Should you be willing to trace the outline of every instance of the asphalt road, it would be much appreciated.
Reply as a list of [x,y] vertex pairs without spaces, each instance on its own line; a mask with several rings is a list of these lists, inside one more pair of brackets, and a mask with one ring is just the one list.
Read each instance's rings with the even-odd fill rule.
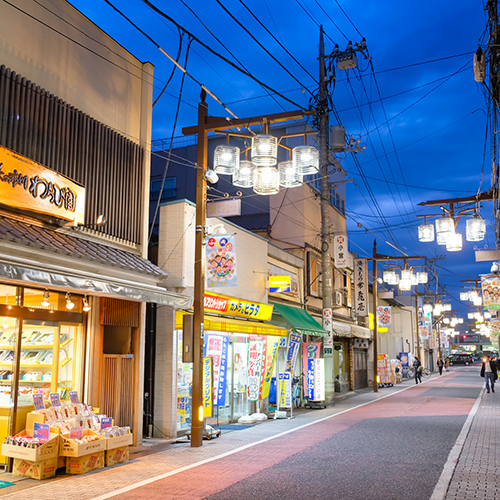
[[454,366],[451,372],[427,383],[410,387],[391,396],[356,408],[306,427],[227,456],[213,460],[172,476],[149,483],[112,498],[120,499],[153,499],[158,498],[228,500],[294,499],[387,500],[424,500],[430,498],[453,446],[480,392],[483,380],[479,376],[479,365],[466,367]]

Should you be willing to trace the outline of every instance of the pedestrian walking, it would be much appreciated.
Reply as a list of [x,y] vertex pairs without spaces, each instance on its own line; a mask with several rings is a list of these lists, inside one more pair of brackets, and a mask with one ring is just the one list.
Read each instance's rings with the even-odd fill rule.
[[422,383],[422,374],[423,368],[421,363],[417,357],[414,358],[413,366],[415,379],[415,383],[418,384],[419,382]]
[[495,381],[498,377],[497,370],[497,366],[495,362],[491,359],[489,355],[486,355],[483,359],[480,375],[481,377],[485,378],[486,390],[487,393],[490,393],[490,386],[493,393],[495,392],[494,387]]
[[445,371],[449,371],[449,370],[450,363],[449,358],[446,358],[444,363],[445,369]]
[[439,370],[439,374],[442,375],[443,369],[444,364],[441,358],[439,358],[437,362],[438,370]]

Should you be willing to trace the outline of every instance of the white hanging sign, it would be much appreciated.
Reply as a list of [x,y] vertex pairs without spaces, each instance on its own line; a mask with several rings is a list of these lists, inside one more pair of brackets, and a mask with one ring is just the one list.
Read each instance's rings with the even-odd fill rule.
[[346,268],[347,266],[348,260],[347,235],[338,235],[334,237],[334,250],[335,268]]
[[362,258],[360,259],[354,259],[354,278],[355,300],[356,316],[360,317],[364,317],[368,316],[368,293],[367,270],[367,259]]

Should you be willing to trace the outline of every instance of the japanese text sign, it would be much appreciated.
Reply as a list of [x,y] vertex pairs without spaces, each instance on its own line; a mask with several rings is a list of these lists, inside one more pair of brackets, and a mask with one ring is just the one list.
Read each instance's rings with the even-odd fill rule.
[[390,328],[391,324],[391,311],[392,311],[390,306],[378,306],[377,309],[377,324],[380,329],[385,328]]
[[269,293],[282,293],[291,291],[291,276],[269,276]]
[[212,366],[213,358],[211,357],[204,357],[203,360],[202,390],[203,406],[203,417],[212,417],[213,413],[213,395],[212,397],[213,389],[213,370]]
[[293,375],[296,365],[299,350],[301,341],[301,335],[293,332],[291,332],[289,336],[289,340],[286,364],[286,368],[285,371],[289,372]]
[[59,393],[50,393],[50,398],[51,404],[54,408],[55,407],[61,406]]
[[286,408],[291,408],[292,403],[291,386],[291,382],[292,376],[290,372],[279,373],[279,395],[280,393],[279,406]]
[[213,235],[209,237],[206,246],[207,284],[207,288],[222,287],[232,287],[237,286],[237,273],[235,243],[235,234],[226,234],[224,235]]
[[251,401],[259,401],[261,377],[263,361],[263,354],[264,342],[261,340],[249,340],[248,345],[247,381],[248,395],[248,399]]
[[50,426],[47,424],[43,424],[36,422],[34,424],[34,437],[42,439],[43,441],[47,441],[49,440],[49,436]]
[[40,410],[45,408],[45,405],[43,399],[43,394],[33,394],[33,399],[35,410]]
[[308,374],[304,381],[304,390],[307,394],[309,390],[309,371],[308,373],[309,365],[309,361],[320,357],[321,347],[321,343],[305,342],[303,345],[302,370],[303,374]]
[[213,365],[213,386],[215,390],[214,393],[214,406],[226,406],[226,400],[227,374],[228,352],[229,340],[227,336],[222,334],[214,334],[210,333],[205,336],[204,347],[204,357],[211,357]]
[[334,250],[335,268],[343,268],[347,267],[348,258],[348,254],[347,235],[337,235],[334,239]]
[[101,429],[107,428],[112,426],[112,417],[104,417],[102,418],[100,423]]
[[367,259],[354,259],[354,287],[356,316],[361,317],[366,317],[368,314],[368,292],[367,269]]
[[69,393],[69,397],[72,404],[78,404],[80,403],[77,391],[70,391]]
[[83,427],[81,426],[77,427],[75,427],[70,429],[70,439],[78,439],[82,437],[83,435]]
[[85,188],[66,177],[6,148],[0,146],[0,199],[2,203],[17,209],[26,210],[54,216],[66,220],[74,221],[79,224],[84,224],[85,198]]
[[277,356],[278,349],[279,343],[279,337],[270,336],[266,338],[267,343],[267,347],[265,353],[265,369],[263,370],[261,387],[260,390],[260,401],[268,397],[270,389],[271,381]]
[[231,316],[242,317],[267,321],[271,319],[274,306],[266,304],[238,299],[214,293],[204,293],[204,310],[207,312],[212,312],[226,314]]

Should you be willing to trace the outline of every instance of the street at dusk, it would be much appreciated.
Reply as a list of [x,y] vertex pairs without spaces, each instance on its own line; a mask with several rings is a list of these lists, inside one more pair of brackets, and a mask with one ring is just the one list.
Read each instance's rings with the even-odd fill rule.
[[202,499],[219,500],[499,500],[500,391],[494,389],[500,373],[500,0],[422,0],[416,5],[398,0],[232,0],[0,0],[0,498],[8,500]]

